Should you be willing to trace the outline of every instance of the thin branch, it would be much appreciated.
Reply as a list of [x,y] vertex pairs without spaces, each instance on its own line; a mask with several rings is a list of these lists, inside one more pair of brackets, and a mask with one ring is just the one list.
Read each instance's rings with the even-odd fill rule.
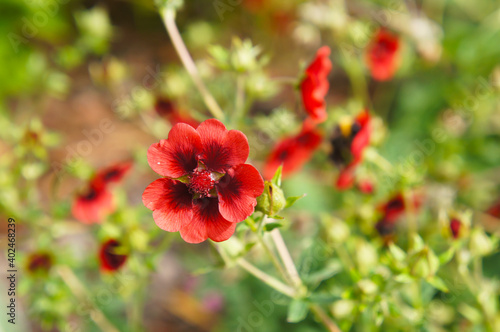
[[[66,284],[70,289],[77,299],[81,302],[85,302],[88,297],[87,295],[87,291],[84,286],[78,278],[71,269],[66,266],[60,266],[56,269],[58,273]],[[98,308],[92,303],[92,309],[90,313],[91,318],[102,331],[111,332],[119,332],[119,330],[114,326],[112,324]]]
[[214,98],[210,93],[203,82],[194,62],[189,53],[183,41],[175,22],[175,11],[170,8],[162,8],[160,11],[165,27],[180,58],[183,64],[203,98],[205,104],[212,115],[220,120],[224,120],[224,114]]
[[269,286],[278,291],[292,298],[296,297],[296,292],[290,287],[273,277],[267,274],[254,266],[244,259],[241,258],[236,261],[236,263],[248,272]]
[[277,249],[278,253],[282,260],[286,270],[295,287],[300,288],[303,284],[301,280],[297,270],[286,245],[280,233],[279,229],[276,228],[270,232],[272,238],[274,242]]

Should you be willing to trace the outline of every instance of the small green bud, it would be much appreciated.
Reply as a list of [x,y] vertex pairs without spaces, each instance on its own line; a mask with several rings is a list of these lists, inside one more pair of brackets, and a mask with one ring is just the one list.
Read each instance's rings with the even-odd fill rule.
[[264,191],[262,195],[257,198],[257,205],[256,210],[268,215],[271,216],[278,214],[286,205],[286,200],[283,192],[281,188],[275,184],[268,181],[266,181]]
[[472,231],[470,242],[470,250],[473,256],[485,256],[491,253],[494,248],[491,240],[485,233],[482,229],[477,228]]

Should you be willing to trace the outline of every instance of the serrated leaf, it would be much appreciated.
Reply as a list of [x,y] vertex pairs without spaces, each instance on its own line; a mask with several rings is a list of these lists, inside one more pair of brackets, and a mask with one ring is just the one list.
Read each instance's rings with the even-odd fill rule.
[[290,323],[297,323],[305,319],[307,315],[308,311],[308,304],[304,300],[298,299],[294,299],[290,304],[288,310],[287,321]]
[[264,230],[268,232],[274,230],[272,229],[278,228],[284,226],[280,223],[268,223],[264,226]]
[[285,208],[291,207],[294,204],[300,199],[306,196],[306,194],[304,194],[300,196],[294,196],[286,198],[286,201]]
[[282,165],[280,165],[276,171],[271,181],[271,182],[279,187],[281,186],[282,172]]

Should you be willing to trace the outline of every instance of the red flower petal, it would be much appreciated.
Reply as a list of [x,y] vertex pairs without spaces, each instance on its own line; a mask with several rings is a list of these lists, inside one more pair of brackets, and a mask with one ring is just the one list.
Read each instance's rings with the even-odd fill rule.
[[343,169],[340,173],[337,179],[336,184],[336,188],[339,190],[345,190],[350,188],[354,184],[354,180],[355,178],[354,173],[356,168],[359,163],[357,161],[353,161],[353,162]]
[[163,176],[174,178],[178,178],[197,168],[197,157],[202,151],[201,139],[197,131],[192,127],[183,123],[179,123],[172,128],[166,140],[162,140],[158,143],[152,144],[148,150],[148,162],[151,168],[157,173]]
[[94,223],[99,223],[103,221],[103,218],[115,209],[112,194],[103,186],[98,187],[91,185],[87,192],[76,197],[72,206],[72,213],[75,219],[87,224]]
[[368,146],[370,142],[371,131],[369,123],[369,114],[365,111],[358,116],[356,120],[360,125],[361,127],[360,131],[355,135],[351,144],[351,152],[355,160],[362,160],[362,153],[366,146]]
[[214,241],[219,242],[227,240],[235,231],[236,223],[230,222],[223,218],[219,211],[217,198],[205,198],[201,199],[193,200],[193,217],[191,222],[180,229],[181,236],[187,243],[199,243],[204,241],[209,238]]
[[162,229],[171,232],[175,232],[180,231],[181,227],[191,222],[193,214],[192,207],[192,194],[189,193],[188,188],[184,183],[166,178],[162,178],[154,181],[146,188],[142,196],[143,203],[148,208],[153,211],[153,217],[157,225]]
[[119,242],[116,240],[111,239],[104,243],[102,245],[99,252],[99,257],[101,265],[102,270],[110,272],[115,271],[122,267],[126,260],[127,260],[127,256],[125,255],[115,253],[115,250],[121,246]]
[[458,219],[454,218],[450,221],[450,228],[453,238],[456,239],[460,236],[461,223]]
[[285,178],[300,169],[312,156],[312,155],[321,142],[322,136],[313,128],[304,125],[302,132],[297,136],[286,138],[277,144],[269,156],[264,169],[264,177],[267,179],[271,179],[279,166],[283,165],[282,175]]
[[197,131],[199,133],[203,147],[203,151],[200,157],[200,161],[211,171],[222,173],[233,166],[245,163],[249,154],[249,146],[247,138],[242,132],[235,130],[228,131],[222,122],[215,119],[210,119],[203,122],[198,126]]
[[264,182],[259,172],[251,165],[245,164],[241,164],[229,170],[216,186],[219,197],[219,213],[226,219],[233,222],[240,222],[244,220],[253,213],[257,203],[256,198],[261,195],[264,189]]
[[96,174],[95,178],[99,178],[104,184],[111,183],[115,183],[119,182],[132,166],[132,162],[122,162],[124,163],[119,163],[106,168],[100,171]]
[[366,60],[371,72],[373,78],[380,81],[385,81],[391,79],[396,71],[398,66],[399,40],[398,36],[382,28],[376,34],[373,41],[367,49],[367,53]]
[[330,48],[325,46],[318,50],[314,60],[305,71],[305,77],[301,84],[301,90],[304,107],[310,118],[316,122],[324,122],[327,116],[326,109],[326,104],[324,99],[328,92],[329,84],[327,77],[332,67],[331,61],[329,60]]

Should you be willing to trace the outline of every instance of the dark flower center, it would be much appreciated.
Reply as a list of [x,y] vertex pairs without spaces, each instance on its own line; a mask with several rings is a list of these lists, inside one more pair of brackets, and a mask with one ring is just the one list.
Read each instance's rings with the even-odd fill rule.
[[203,169],[195,169],[189,177],[190,181],[188,185],[190,191],[193,195],[197,195],[200,197],[210,197],[212,196],[211,192],[214,188],[217,182],[214,175],[210,171]]
[[117,178],[120,174],[120,171],[116,169],[115,169],[108,172],[104,175],[104,180],[107,181]]
[[84,199],[88,201],[94,200],[97,196],[97,192],[95,188],[91,187],[83,196],[83,200]]
[[113,269],[117,269],[123,265],[127,258],[127,256],[125,255],[117,254],[115,250],[121,246],[119,242],[117,241],[111,241],[105,245],[104,252],[104,259],[109,268]]

